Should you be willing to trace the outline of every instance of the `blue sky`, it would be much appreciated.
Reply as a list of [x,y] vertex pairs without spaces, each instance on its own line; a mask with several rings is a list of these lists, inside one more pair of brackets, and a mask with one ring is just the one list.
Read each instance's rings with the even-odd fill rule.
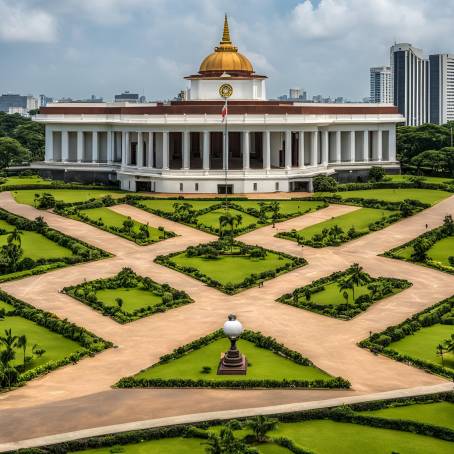
[[250,58],[257,72],[268,75],[268,95],[273,97],[286,92],[289,87],[302,87],[310,93],[361,99],[368,94],[368,71],[370,66],[389,63],[389,45],[395,41],[410,42],[428,52],[454,52],[452,25],[454,21],[454,0],[239,0],[0,0],[0,92],[41,93],[56,97],[66,96],[85,97],[95,94],[111,100],[113,94],[127,89],[143,93],[150,99],[172,98],[185,84],[181,77],[197,72],[200,63],[220,39],[224,11],[229,14],[232,38],[241,51]]

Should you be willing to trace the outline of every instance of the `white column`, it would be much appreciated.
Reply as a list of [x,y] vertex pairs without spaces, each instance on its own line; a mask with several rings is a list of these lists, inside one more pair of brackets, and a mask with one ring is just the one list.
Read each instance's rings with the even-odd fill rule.
[[229,142],[228,131],[226,135],[224,131],[223,136],[223,170],[228,170],[229,166]]
[[182,135],[183,141],[183,153],[182,168],[185,170],[189,170],[190,166],[190,131],[185,130]]
[[112,164],[113,160],[113,150],[114,146],[113,141],[115,136],[114,135],[112,131],[107,131],[107,162],[108,164]]
[[317,166],[318,162],[317,156],[318,150],[318,131],[312,131],[311,134],[311,158],[310,160],[311,166]]
[[382,131],[381,129],[378,129],[377,134],[377,161],[380,162],[383,160],[383,156]]
[[77,162],[81,162],[83,161],[84,153],[84,135],[83,131],[78,131],[77,134]]
[[329,133],[327,130],[323,130],[322,133],[322,149],[321,151],[322,157],[321,161],[323,166],[327,166],[328,165],[329,151]]
[[341,131],[336,131],[336,135],[335,142],[336,140],[335,147],[335,159],[336,163],[341,163],[342,159],[341,152]]
[[349,154],[349,161],[351,162],[355,162],[355,150],[356,146],[355,141],[355,131],[350,131],[350,139],[349,143],[350,147]]
[[129,142],[129,133],[125,131],[122,131],[122,145],[121,156],[122,162],[121,160],[122,167],[127,166],[129,161],[128,162]]
[[263,133],[262,142],[263,151],[262,149],[263,157],[263,168],[266,170],[270,170],[271,166],[271,144],[270,131],[266,129]]
[[243,170],[248,170],[250,167],[250,135],[249,131],[243,131],[242,136],[242,146],[243,166]]
[[368,162],[369,160],[369,132],[370,131],[367,130],[363,131],[363,160],[364,162]]
[[393,125],[392,126],[389,130],[389,161],[394,162],[396,161],[396,127],[397,126]]
[[136,162],[136,166],[140,168],[141,167],[143,167],[143,135],[141,131],[137,132],[137,143]]
[[163,134],[162,143],[162,149],[163,147],[162,154],[162,166],[163,170],[168,170],[169,168],[169,132],[165,131],[161,134]]
[[93,131],[92,134],[92,161],[93,163],[97,163],[99,160],[98,140],[98,133],[97,131]]
[[147,166],[150,168],[154,168],[155,165],[154,160],[154,143],[153,145],[154,137],[154,133],[149,131],[148,136],[148,155]]
[[47,125],[46,124],[45,133],[45,162],[49,162],[54,160],[53,137],[53,130]]
[[291,169],[292,165],[292,152],[291,154],[292,148],[292,140],[291,130],[286,130],[285,133],[285,168],[287,169]]
[[304,147],[305,145],[304,140],[305,136],[304,131],[300,131],[299,133],[298,142],[298,161],[299,167],[300,169],[305,167],[304,161]]
[[69,145],[68,130],[67,132],[66,130],[61,132],[61,138],[62,142],[61,146],[62,154],[62,162],[68,162],[69,158]]
[[208,131],[203,131],[203,140],[202,147],[203,145],[202,152],[202,157],[203,165],[202,163],[203,170],[210,170],[210,132]]

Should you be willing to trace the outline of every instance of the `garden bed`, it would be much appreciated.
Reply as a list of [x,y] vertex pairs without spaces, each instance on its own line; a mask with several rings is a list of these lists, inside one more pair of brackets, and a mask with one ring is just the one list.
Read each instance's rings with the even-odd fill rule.
[[159,362],[134,376],[121,379],[117,386],[121,388],[140,387],[192,387],[201,388],[206,387],[217,388],[350,388],[350,383],[340,377],[334,378],[314,366],[309,360],[298,353],[287,348],[273,339],[251,331],[245,331],[238,343],[238,347],[242,353],[246,355],[248,363],[247,375],[217,375],[217,369],[221,353],[228,350],[230,343],[221,330],[178,348],[173,353],[161,357]]
[[78,263],[110,257],[109,254],[103,251],[48,227],[42,218],[37,218],[34,222],[8,212],[0,208],[0,253],[5,257],[0,268],[0,282],[41,273],[57,268]]
[[304,265],[307,263],[304,259],[295,257],[282,253],[269,250],[256,246],[250,246],[238,241],[226,239],[191,247],[182,252],[177,252],[164,256],[159,256],[154,260],[158,263],[189,275],[227,294],[233,294],[259,284],[265,281]]
[[369,308],[372,304],[389,296],[394,295],[411,286],[410,282],[400,279],[381,277],[373,278],[366,273],[358,265],[354,265],[344,271],[334,273],[295,290],[290,294],[283,295],[277,301],[303,309],[309,310],[321,314],[347,320],[352,318]]
[[[15,298],[0,290],[0,308],[2,335],[5,339],[10,337],[12,347],[8,355],[4,354],[3,361],[8,358],[7,364],[2,364],[6,369],[0,378],[0,388],[9,388],[18,386],[30,380],[64,365],[74,363],[86,356],[91,356],[111,346],[111,344],[82,328],[65,320],[58,319],[55,315],[35,308]],[[3,343],[0,350],[4,352],[9,348]]]
[[[362,347],[367,348],[373,352],[382,354],[398,361],[413,365],[424,370],[449,378],[454,379],[454,353],[448,351],[448,343],[453,340],[454,330],[454,296],[453,296],[415,315],[398,325],[389,327],[379,333],[375,333],[358,344]],[[443,346],[444,354],[440,351],[439,346]]]
[[61,291],[65,293],[100,312],[104,315],[109,316],[120,323],[127,323],[152,314],[169,310],[193,302],[191,298],[183,291],[176,290],[167,284],[159,284],[147,277],[139,276],[129,268],[124,268],[117,275],[111,278],[94,280],[76,286],[66,287]]

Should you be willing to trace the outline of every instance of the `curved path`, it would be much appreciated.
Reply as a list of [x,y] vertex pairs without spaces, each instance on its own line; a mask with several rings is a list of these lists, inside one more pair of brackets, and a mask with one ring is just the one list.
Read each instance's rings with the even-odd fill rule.
[[[30,382],[26,386],[0,396],[0,443],[128,422],[202,413],[329,400],[419,387],[442,385],[447,382],[438,377],[358,348],[356,343],[369,335],[369,331],[379,331],[445,298],[454,294],[454,276],[427,268],[378,256],[382,252],[410,240],[424,231],[426,223],[432,228],[440,224],[447,213],[454,214],[454,196],[415,216],[336,248],[313,249],[300,247],[294,242],[273,238],[277,231],[308,226],[355,209],[347,206],[336,205],[276,225],[275,229],[268,226],[241,236],[242,241],[305,257],[310,264],[265,283],[263,288],[253,288],[230,297],[187,276],[154,263],[153,259],[158,255],[181,250],[190,245],[213,240],[213,236],[125,205],[115,206],[114,210],[155,226],[163,226],[179,236],[146,247],[142,247],[83,223],[16,203],[9,193],[0,193],[0,207],[31,219],[41,215],[50,226],[112,253],[114,257],[96,262],[82,264],[0,285],[3,290],[35,306],[52,312],[90,330],[114,343],[116,347]],[[217,329],[229,312],[235,312],[247,327],[273,337],[308,357],[318,366],[335,376],[342,376],[352,381],[352,390],[237,390],[135,389],[123,390],[110,388],[121,377],[133,374],[157,361],[162,354]],[[114,275],[127,265],[136,272],[190,293],[195,303],[125,325],[121,325],[60,292],[63,286]],[[365,312],[348,322],[334,319],[278,303],[274,300],[285,293],[335,271],[344,269],[358,261],[371,275],[404,278],[414,283],[411,288],[375,304]]]

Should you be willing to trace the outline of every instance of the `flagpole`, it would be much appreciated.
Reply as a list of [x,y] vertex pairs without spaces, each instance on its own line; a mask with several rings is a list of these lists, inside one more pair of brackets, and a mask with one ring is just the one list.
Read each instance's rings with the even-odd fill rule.
[[224,107],[225,111],[224,120],[224,163],[225,191],[225,209],[227,212],[227,197],[228,167],[229,153],[228,146],[229,148],[228,133],[228,99],[226,96]]

